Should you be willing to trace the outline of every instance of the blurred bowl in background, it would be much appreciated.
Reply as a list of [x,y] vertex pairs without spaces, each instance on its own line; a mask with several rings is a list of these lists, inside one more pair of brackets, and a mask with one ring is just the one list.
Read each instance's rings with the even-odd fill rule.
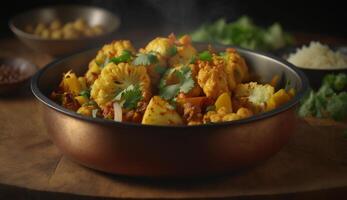
[[37,71],[37,66],[32,63],[22,58],[17,58],[1,57],[0,60],[0,96],[4,95],[13,94],[17,92],[23,87],[24,87],[33,74]]
[[[12,18],[9,23],[10,28],[16,36],[28,46],[35,50],[55,56],[65,55],[76,52],[83,49],[99,45],[111,39],[113,32],[114,34],[120,25],[120,21],[119,17],[104,9],[96,7],[77,5],[62,5],[58,6],[53,6],[35,9],[18,15]],[[89,26],[99,26],[103,27],[103,33],[97,36],[85,37],[80,37],[76,39],[46,39],[34,34],[29,33],[25,31],[25,26],[41,23],[47,24],[57,19],[65,23],[73,21],[80,18],[84,19]]]
[[[345,68],[341,68],[321,69],[316,69],[312,68],[312,69],[300,67],[293,65],[298,69],[299,69],[304,72],[308,79],[310,84],[311,88],[315,89],[319,89],[321,85],[321,82],[325,75],[333,73],[334,74],[343,73],[347,73],[347,67]],[[289,47],[286,47],[278,50],[272,53],[276,56],[286,60],[288,59],[290,54],[295,53],[298,48],[301,48],[301,46],[293,46]],[[328,45],[332,51],[333,50],[335,52],[339,52],[347,57],[347,46],[336,46]]]

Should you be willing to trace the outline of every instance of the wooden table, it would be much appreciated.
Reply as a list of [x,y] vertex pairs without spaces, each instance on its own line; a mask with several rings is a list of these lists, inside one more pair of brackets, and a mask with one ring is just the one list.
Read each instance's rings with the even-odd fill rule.
[[[347,141],[344,137],[343,132],[347,124],[325,124],[320,121],[310,120],[311,125],[301,120],[295,135],[289,143],[278,154],[258,165],[229,175],[198,180],[172,181],[145,180],[111,175],[89,169],[79,165],[65,158],[51,142],[47,136],[46,130],[41,118],[41,112],[39,104],[26,88],[16,96],[0,97],[0,199],[88,199],[121,198],[164,199],[201,198],[250,199],[316,199],[335,198],[347,196]],[[52,57],[29,50],[16,39],[2,39],[1,44],[0,56],[19,56],[29,59],[40,67],[51,61]]]

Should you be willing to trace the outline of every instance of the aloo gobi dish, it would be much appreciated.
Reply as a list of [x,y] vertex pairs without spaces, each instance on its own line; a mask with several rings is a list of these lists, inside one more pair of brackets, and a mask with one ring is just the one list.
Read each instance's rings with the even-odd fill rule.
[[151,125],[197,125],[238,120],[275,109],[290,100],[295,94],[295,90],[291,88],[283,88],[276,90],[276,85],[279,80],[279,76],[275,75],[270,83],[261,83],[257,82],[249,69],[245,60],[234,48],[227,48],[222,52],[216,52],[212,46],[206,46],[206,50],[198,52],[191,42],[191,38],[187,34],[177,39],[172,33],[167,37],[158,37],[151,41],[143,48],[136,50],[129,40],[119,40],[103,46],[98,52],[96,56],[89,64],[84,75],[80,76],[71,71],[64,73],[60,85],[51,94],[51,98],[62,106],[79,114],[96,118],[102,118],[122,122],[130,122]]

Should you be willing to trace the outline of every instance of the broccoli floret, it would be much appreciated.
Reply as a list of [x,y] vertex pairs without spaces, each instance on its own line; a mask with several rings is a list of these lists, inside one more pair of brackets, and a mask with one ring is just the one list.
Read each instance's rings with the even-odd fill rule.
[[336,75],[332,74],[328,74],[323,78],[322,85],[317,92],[311,91],[308,97],[303,100],[300,107],[298,111],[299,116],[305,117],[310,116],[321,118],[331,118],[338,121],[343,120],[347,117],[347,92],[342,91],[347,85],[347,75],[342,73]]

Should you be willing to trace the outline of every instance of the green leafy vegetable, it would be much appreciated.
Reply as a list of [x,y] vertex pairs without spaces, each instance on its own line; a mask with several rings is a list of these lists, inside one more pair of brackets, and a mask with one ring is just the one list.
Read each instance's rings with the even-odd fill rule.
[[191,33],[192,40],[198,42],[215,42],[227,45],[237,45],[245,48],[263,50],[277,49],[289,44],[293,44],[293,40],[291,36],[283,31],[279,23],[275,23],[266,29],[255,25],[251,19],[247,16],[243,16],[236,21],[231,23],[227,23],[224,19],[220,19],[210,24],[205,24],[198,28],[198,29]]
[[190,64],[194,64],[196,61],[196,56],[192,56],[189,61],[188,63]]
[[141,53],[137,54],[137,56],[133,62],[134,65],[143,65],[145,66],[157,63],[158,61],[157,57],[154,53],[150,52],[152,53]]
[[169,57],[173,56],[177,54],[177,48],[175,45],[171,47],[168,49],[168,55]]
[[329,102],[326,106],[326,110],[330,115],[330,117],[337,121],[344,120],[347,116],[347,94],[346,92],[342,92],[338,94],[334,94],[329,100]]
[[346,74],[341,73],[336,75],[332,74],[326,75],[323,79],[322,85],[317,92],[313,91],[310,91],[309,95],[303,100],[298,111],[298,114],[303,117],[309,116],[321,118],[331,118],[338,121],[343,120],[347,118],[347,92],[341,90],[347,87],[347,78]]
[[215,111],[216,110],[216,106],[215,105],[211,105],[207,107],[206,108],[206,112],[211,111]]
[[208,51],[204,51],[202,52],[198,55],[200,60],[205,61],[211,61],[212,60],[212,56],[210,52]]
[[156,66],[155,66],[154,70],[161,75],[165,73],[166,69],[167,68],[159,65],[158,65]]
[[83,96],[89,99],[90,97],[90,89],[84,89],[86,90],[82,90],[80,93],[80,96]]
[[91,100],[87,102],[82,105],[83,106],[97,106],[96,102]]
[[176,77],[178,78],[179,82],[175,84],[169,85],[167,85],[165,79],[162,79],[160,82],[159,89],[159,93],[161,97],[167,100],[170,100],[177,96],[179,92],[186,93],[187,93],[194,87],[194,83],[195,83],[192,77],[192,73],[190,68],[186,66],[185,66],[173,72]]
[[130,85],[125,89],[117,94],[114,100],[119,101],[121,106],[126,109],[132,109],[136,108],[139,101],[142,100],[142,93],[139,85]]
[[123,62],[130,62],[132,58],[132,54],[131,52],[127,50],[123,50],[121,55],[117,57],[112,58],[108,61],[111,62],[112,62],[116,64]]

